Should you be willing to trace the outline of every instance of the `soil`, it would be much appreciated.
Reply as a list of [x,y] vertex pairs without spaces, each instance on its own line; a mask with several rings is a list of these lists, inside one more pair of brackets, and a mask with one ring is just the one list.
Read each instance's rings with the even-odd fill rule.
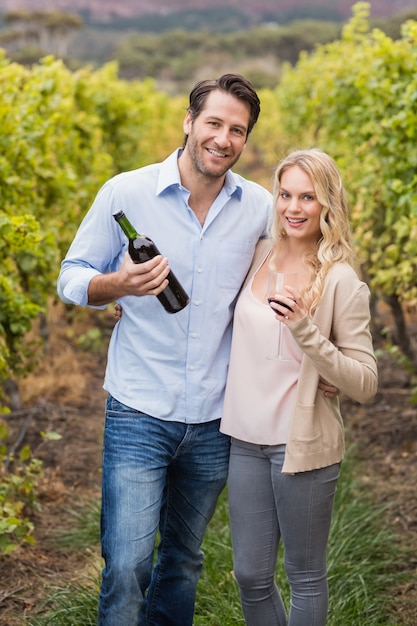
[[[8,555],[0,556],[0,626],[23,626],[32,617],[42,612],[42,601],[51,594],[51,585],[62,585],[64,581],[86,583],[92,576],[97,578],[101,566],[98,544],[83,552],[60,546],[57,538],[75,524],[72,512],[82,505],[97,504],[100,498],[101,447],[105,394],[102,388],[107,342],[114,322],[112,310],[104,312],[73,312],[70,317],[61,304],[53,303],[50,308],[48,323],[49,336],[43,350],[41,361],[35,372],[20,384],[22,407],[13,409],[6,419],[12,444],[21,438],[21,445],[29,444],[34,455],[44,462],[44,472],[40,487],[41,510],[33,514],[35,544],[25,545]],[[417,622],[417,506],[416,492],[417,476],[417,408],[411,402],[415,381],[385,353],[379,357],[380,384],[377,396],[371,405],[359,405],[347,399],[342,399],[348,437],[356,446],[363,473],[362,478],[377,504],[387,504],[386,523],[394,530],[398,546],[397,572],[406,573],[406,581],[393,586],[389,610],[398,625],[416,626]],[[62,439],[48,442],[39,433],[49,431],[60,433]],[[87,328],[99,329],[98,335]],[[417,329],[417,322],[413,320],[412,328]]]

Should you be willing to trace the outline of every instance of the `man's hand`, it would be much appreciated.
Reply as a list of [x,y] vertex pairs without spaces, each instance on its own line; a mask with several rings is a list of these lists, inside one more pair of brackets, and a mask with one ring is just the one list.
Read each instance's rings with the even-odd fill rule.
[[157,295],[163,291],[168,285],[167,277],[170,270],[167,259],[159,255],[143,263],[135,264],[127,252],[118,271],[107,274],[96,275],[90,282],[88,292],[88,304],[95,306],[107,304],[123,296],[130,295],[140,296],[149,295]]
[[320,377],[318,387],[321,391],[323,391],[325,397],[333,398],[339,395],[340,391],[339,389],[324,379],[324,378]]

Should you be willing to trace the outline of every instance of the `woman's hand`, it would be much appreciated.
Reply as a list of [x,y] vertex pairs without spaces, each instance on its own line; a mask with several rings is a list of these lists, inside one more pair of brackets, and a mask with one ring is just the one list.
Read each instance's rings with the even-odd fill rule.
[[[289,325],[294,322],[305,318],[309,314],[304,304],[302,296],[293,287],[287,286],[285,294],[276,294],[276,299],[283,303],[283,304],[276,303],[275,301],[271,302],[270,306],[277,311],[277,319],[284,324]],[[322,377],[320,377],[318,387],[322,391],[324,396],[330,398],[338,397],[340,390]]]
[[121,319],[122,315],[122,308],[120,304],[116,304],[114,308],[114,317],[115,317],[117,322]]
[[307,309],[305,307],[302,296],[293,287],[287,286],[285,288],[285,293],[276,294],[275,297],[279,302],[272,301],[270,305],[277,313],[276,317],[279,321],[288,325],[294,322],[302,319],[306,317],[308,313]]
[[324,378],[320,377],[318,387],[323,393],[324,397],[334,398],[338,396],[340,392],[340,389],[339,389],[326,380]]

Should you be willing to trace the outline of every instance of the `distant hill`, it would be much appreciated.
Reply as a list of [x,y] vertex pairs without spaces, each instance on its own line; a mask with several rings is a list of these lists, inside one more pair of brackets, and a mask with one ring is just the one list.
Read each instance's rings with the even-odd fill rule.
[[[117,19],[136,18],[147,15],[155,15],[166,16],[173,13],[196,10],[205,11],[219,7],[233,9],[247,15],[248,19],[257,23],[261,20],[267,20],[279,22],[285,22],[295,19],[313,18],[345,21],[352,14],[351,7],[355,2],[351,0],[122,0],[54,0],[0,0],[0,13],[4,13],[17,10],[40,11],[63,11],[79,13],[87,20],[108,22]],[[416,7],[416,0],[371,0],[371,17],[387,17]]]

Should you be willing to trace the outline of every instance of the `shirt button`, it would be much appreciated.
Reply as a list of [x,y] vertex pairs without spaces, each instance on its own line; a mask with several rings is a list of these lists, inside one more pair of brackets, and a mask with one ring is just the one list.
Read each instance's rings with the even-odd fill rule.
[[198,334],[196,333],[191,333],[191,337],[193,338],[197,338],[198,336]]
[[197,268],[197,273],[201,273],[202,272],[202,268],[200,267]]
[[188,369],[191,371],[195,371],[193,370],[195,369],[193,365],[190,365]]
[[199,300],[195,300],[194,303],[197,307],[198,306],[201,304],[201,301]]

